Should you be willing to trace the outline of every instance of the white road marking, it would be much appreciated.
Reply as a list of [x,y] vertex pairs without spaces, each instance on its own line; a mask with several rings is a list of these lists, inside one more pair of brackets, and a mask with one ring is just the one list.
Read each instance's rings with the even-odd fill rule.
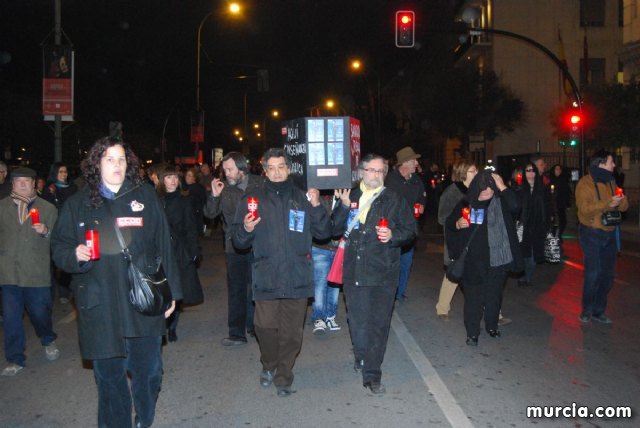
[[396,311],[394,311],[392,319],[391,326],[402,345],[423,379],[424,382],[433,395],[442,411],[452,427],[469,428],[473,427],[467,416],[457,402],[417,343],[409,332]]

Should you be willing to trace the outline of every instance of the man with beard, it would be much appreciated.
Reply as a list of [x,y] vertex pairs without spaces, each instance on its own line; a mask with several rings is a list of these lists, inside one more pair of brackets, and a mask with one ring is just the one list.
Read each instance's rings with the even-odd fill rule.
[[229,152],[222,160],[222,166],[225,176],[224,182],[218,178],[213,178],[210,183],[211,191],[208,196],[204,211],[205,216],[213,219],[222,213],[225,241],[224,246],[225,250],[227,271],[228,305],[228,320],[229,336],[222,339],[222,346],[228,346],[241,345],[247,343],[246,334],[255,335],[253,323],[254,312],[251,289],[252,278],[251,271],[252,256],[249,250],[237,250],[233,247],[230,229],[239,202],[245,192],[261,186],[263,182],[262,178],[249,172],[246,159],[240,152]]
[[415,240],[416,232],[415,219],[408,205],[398,193],[384,187],[384,179],[388,168],[382,156],[370,154],[363,158],[359,166],[360,185],[350,192],[351,210],[349,217],[355,225],[346,238],[343,279],[349,325],[355,358],[354,370],[362,372],[363,386],[375,394],[385,394],[385,388],[381,381],[381,365],[385,354],[400,268],[401,247]]

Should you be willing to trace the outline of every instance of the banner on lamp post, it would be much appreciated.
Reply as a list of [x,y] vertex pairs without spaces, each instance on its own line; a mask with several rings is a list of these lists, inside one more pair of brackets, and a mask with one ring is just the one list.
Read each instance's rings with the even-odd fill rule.
[[74,83],[74,52],[71,46],[67,45],[43,45],[43,89],[42,106],[43,116],[45,121],[54,121],[56,116],[60,116],[62,121],[73,121],[74,107],[73,103]]
[[191,142],[197,144],[204,143],[204,111],[199,111],[197,112],[193,112],[191,116]]

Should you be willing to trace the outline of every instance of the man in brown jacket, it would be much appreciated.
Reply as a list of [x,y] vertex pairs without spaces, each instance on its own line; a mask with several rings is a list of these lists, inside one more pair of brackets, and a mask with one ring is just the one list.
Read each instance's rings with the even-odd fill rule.
[[9,197],[0,200],[0,283],[2,287],[4,318],[4,344],[5,358],[9,364],[2,372],[2,376],[13,376],[25,366],[25,335],[22,318],[26,309],[40,341],[44,348],[47,359],[54,360],[60,356],[55,343],[56,336],[52,328],[52,305],[50,267],[50,247],[49,236],[57,217],[57,211],[53,205],[36,195],[35,188],[36,172],[29,168],[16,168],[11,175],[12,191]]
[[607,305],[607,296],[613,284],[617,247],[616,235],[619,231],[619,225],[603,225],[603,215],[610,211],[626,211],[628,207],[628,201],[623,194],[617,192],[613,174],[615,166],[612,153],[601,149],[593,155],[590,162],[590,174],[582,177],[576,187],[576,201],[579,223],[579,238],[584,256],[584,280],[582,302],[582,311],[578,319],[583,323],[587,323],[591,320],[604,324],[613,323],[604,313]]

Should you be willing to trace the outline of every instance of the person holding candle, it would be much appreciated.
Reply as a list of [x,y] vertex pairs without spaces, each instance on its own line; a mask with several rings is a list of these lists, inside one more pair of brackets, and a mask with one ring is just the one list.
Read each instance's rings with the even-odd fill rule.
[[36,172],[29,168],[20,167],[13,171],[11,177],[12,191],[9,197],[0,200],[0,286],[2,286],[4,323],[4,352],[8,365],[2,372],[2,376],[14,376],[25,366],[25,333],[23,325],[23,315],[26,310],[44,349],[46,358],[50,360],[56,360],[60,354],[55,342],[57,336],[53,330],[52,319],[52,304],[50,266],[50,231],[57,219],[57,210],[52,204],[37,196],[35,189]]
[[247,334],[255,336],[254,323],[254,307],[251,288],[252,280],[251,266],[252,256],[250,250],[238,250],[233,246],[231,228],[238,204],[246,191],[251,191],[262,186],[263,178],[250,173],[245,156],[238,152],[229,152],[223,157],[221,164],[225,179],[212,178],[208,185],[211,189],[207,197],[203,212],[206,217],[212,220],[221,215],[224,234],[224,247],[227,271],[228,311],[227,316],[228,336],[221,340],[222,346],[232,346],[247,344]]
[[[325,240],[332,236],[332,226],[329,214],[321,204],[319,189],[309,188],[306,192],[296,187],[290,175],[292,163],[282,148],[271,148],[264,153],[262,161],[266,176],[263,186],[245,192],[236,212],[231,233],[233,245],[240,250],[252,249],[253,254],[252,269],[253,298],[255,302],[254,324],[261,355],[262,370],[259,376],[259,383],[266,388],[275,383],[278,397],[287,397],[293,393],[292,385],[294,378],[293,367],[302,345],[304,320],[308,301],[314,294],[313,271],[311,256],[312,238]],[[248,198],[256,198],[258,218],[254,217],[248,210]],[[336,208],[343,210],[345,219],[349,210],[340,204]]]
[[[410,208],[414,211],[414,217],[418,218],[424,213],[426,201],[426,195],[424,186],[416,171],[420,154],[416,154],[412,148],[407,146],[398,151],[396,155],[397,161],[396,167],[391,171],[385,179],[385,186],[390,189],[401,195]],[[403,247],[401,252],[400,271],[396,300],[403,301],[407,299],[406,292],[412,265],[416,241],[414,240]]]
[[575,192],[577,211],[579,223],[579,239],[584,258],[584,279],[582,299],[582,310],[578,319],[583,323],[588,323],[592,320],[602,324],[612,324],[611,320],[605,313],[607,306],[607,296],[613,285],[616,257],[618,249],[616,242],[616,230],[619,226],[603,224],[602,217],[605,212],[616,210],[626,212],[630,204],[624,194],[616,195],[613,173],[615,166],[612,153],[605,150],[599,150],[592,155],[589,167],[590,174],[582,177],[577,184]]
[[[519,201],[514,191],[506,186],[500,176],[485,170],[478,173],[471,182],[467,194],[467,200],[461,200],[454,208],[446,220],[446,240],[450,255],[454,259],[460,255],[464,247],[468,245],[468,253],[465,260],[462,282],[464,289],[464,321],[467,334],[466,345],[477,347],[481,321],[483,317],[485,329],[491,338],[499,338],[502,332],[498,329],[499,313],[501,308],[503,287],[508,273],[521,271],[523,264],[514,223],[514,216],[519,210]],[[467,203],[471,210],[469,223],[464,219],[461,213]]]
[[[454,164],[452,170],[452,179],[453,183],[445,189],[440,199],[440,203],[438,209],[438,224],[444,226],[447,218],[453,211],[460,201],[466,198],[468,187],[475,176],[478,172],[476,165],[470,160],[466,159],[459,159]],[[438,318],[442,320],[447,320],[450,309],[450,305],[458,285],[448,280],[445,273],[442,281],[438,301],[436,305],[436,310]],[[446,237],[447,231],[444,227],[445,240],[444,245],[444,263],[445,267],[449,265],[450,261],[448,248],[446,244]],[[469,210],[468,206],[464,206],[461,210]]]
[[[139,160],[130,147],[118,133],[118,127],[114,127],[112,135],[97,140],[89,150],[82,168],[86,186],[66,200],[52,234],[52,254],[56,265],[73,275],[71,285],[76,301],[80,352],[83,359],[91,360],[98,393],[98,427],[132,427],[132,407],[136,408],[135,427],[148,427],[153,424],[157,399],[161,388],[163,369],[161,350],[162,337],[166,331],[166,320],[175,309],[175,301],[182,299],[181,278],[172,249],[169,226],[162,206],[153,188],[143,183],[139,173]],[[131,256],[132,262],[146,274],[155,273],[161,264],[170,286],[173,302],[166,312],[157,316],[144,315],[136,311],[129,300],[131,287],[126,260],[116,234],[116,226],[120,230]],[[86,244],[86,230],[97,230],[100,238],[100,259],[91,260],[91,250]]]
[[523,225],[523,236],[520,246],[524,263],[524,276],[517,281],[519,286],[533,286],[532,278],[537,263],[544,263],[544,250],[546,235],[551,226],[552,208],[550,196],[543,184],[542,179],[534,162],[529,162],[524,167],[525,178],[521,187],[517,192],[520,202],[521,210],[517,220]]
[[[403,197],[391,189],[384,187],[384,181],[388,168],[383,157],[370,153],[362,159],[358,168],[360,184],[350,192],[351,209],[350,218],[357,219],[357,223],[346,239],[343,270],[343,289],[346,300],[348,320],[355,360],[354,369],[362,374],[363,386],[375,394],[385,393],[385,388],[381,381],[382,373],[381,366],[384,358],[400,270],[402,247],[413,241],[416,235],[416,228],[413,210]],[[348,228],[345,221],[343,232]]]

